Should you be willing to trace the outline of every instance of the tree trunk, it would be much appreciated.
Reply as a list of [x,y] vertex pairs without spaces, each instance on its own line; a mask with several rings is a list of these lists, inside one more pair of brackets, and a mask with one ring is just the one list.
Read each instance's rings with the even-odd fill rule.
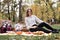
[[11,20],[10,17],[9,6],[9,2],[8,4],[8,19]]
[[21,11],[22,5],[21,6],[22,0],[20,0],[19,3],[19,21],[22,21],[22,15]]
[[1,11],[1,1],[0,3],[0,13]]

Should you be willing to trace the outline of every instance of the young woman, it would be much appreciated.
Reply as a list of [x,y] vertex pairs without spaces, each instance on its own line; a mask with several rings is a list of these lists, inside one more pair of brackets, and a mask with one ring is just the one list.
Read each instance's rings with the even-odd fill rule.
[[[59,33],[59,31],[58,30],[53,28],[47,23],[41,20],[37,17],[34,15],[32,15],[32,10],[30,9],[28,9],[26,13],[25,21],[27,28],[28,29],[32,32],[38,31],[42,31],[46,33],[51,33],[49,32],[55,33]],[[44,27],[48,28],[46,29],[42,28]],[[37,26],[37,21],[39,24]],[[48,29],[50,30],[47,30]]]

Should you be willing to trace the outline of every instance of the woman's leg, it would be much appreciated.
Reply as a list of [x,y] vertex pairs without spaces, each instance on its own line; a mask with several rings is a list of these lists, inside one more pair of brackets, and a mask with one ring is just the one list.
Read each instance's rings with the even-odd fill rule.
[[38,30],[34,28],[30,28],[29,31],[34,32],[36,32]]
[[48,33],[52,32],[43,28],[31,28],[30,30],[31,32],[42,31],[46,33]]
[[[30,29],[31,32],[35,32],[35,31],[42,31],[46,33],[49,33],[52,32],[52,33],[60,33],[53,28],[50,25],[43,22],[43,23],[39,24],[37,28],[32,28]],[[50,30],[46,30],[46,29],[44,29],[43,27],[46,27],[47,29],[50,29]],[[50,30],[51,30],[51,31]]]
[[50,33],[52,31],[48,30],[47,30],[41,27],[42,28],[38,28],[38,31],[42,31],[46,33]]
[[48,29],[52,30],[53,32],[54,28],[53,28],[48,24],[44,22],[40,24],[39,23],[38,28],[45,27]]

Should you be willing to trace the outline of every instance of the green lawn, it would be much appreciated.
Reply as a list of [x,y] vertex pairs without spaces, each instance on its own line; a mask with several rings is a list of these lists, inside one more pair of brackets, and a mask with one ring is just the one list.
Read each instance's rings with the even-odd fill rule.
[[[5,36],[0,36],[0,40],[60,40],[60,33],[56,33],[54,34],[50,35],[52,36],[40,36],[42,37],[36,36],[35,37],[33,36],[28,37],[30,36],[20,36],[22,35],[12,36],[7,35]],[[51,27],[55,28],[60,29],[60,25],[54,25]]]

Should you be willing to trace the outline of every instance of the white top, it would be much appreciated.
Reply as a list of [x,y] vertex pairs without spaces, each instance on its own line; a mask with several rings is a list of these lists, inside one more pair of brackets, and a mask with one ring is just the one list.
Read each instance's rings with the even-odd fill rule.
[[33,26],[31,25],[38,24],[36,22],[40,23],[44,22],[43,21],[39,19],[39,18],[34,15],[32,15],[28,17],[25,17],[25,23],[27,27],[27,29],[31,28]]
[[15,30],[22,30],[23,28],[23,24],[18,23],[16,24],[15,25]]

